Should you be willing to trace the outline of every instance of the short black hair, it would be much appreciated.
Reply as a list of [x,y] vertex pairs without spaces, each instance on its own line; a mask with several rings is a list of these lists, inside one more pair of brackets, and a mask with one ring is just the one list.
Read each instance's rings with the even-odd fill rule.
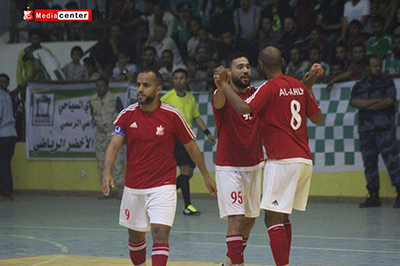
[[174,55],[174,54],[171,50],[167,49],[163,51],[162,54],[166,53],[170,53],[173,57]]
[[109,80],[105,77],[101,77],[97,79],[96,82],[101,81],[105,82],[108,87],[109,83]]
[[196,58],[192,56],[190,57],[186,60],[186,64],[189,64],[187,63],[192,62],[198,65],[198,62]]
[[148,46],[144,48],[143,51],[144,52],[148,51],[152,51],[156,56],[157,54],[157,53],[156,49],[152,46]]
[[0,76],[0,78],[3,77],[7,79],[9,83],[10,81],[10,79],[8,75],[4,73],[1,73]]
[[360,29],[362,26],[362,25],[360,21],[356,20],[352,20],[349,24],[349,26],[354,25],[358,26]]
[[178,73],[183,73],[187,78],[188,76],[188,72],[184,69],[180,68],[178,69],[173,72],[173,76]]
[[78,52],[82,55],[80,56],[83,56],[83,49],[79,46],[74,46],[71,50],[71,56],[72,54],[72,53],[77,52]]
[[375,55],[368,55],[365,60],[365,64],[368,66],[370,66],[371,60],[374,59],[372,58],[377,59],[382,62],[382,60],[378,57]]
[[244,57],[248,59],[248,57],[245,53],[241,52],[236,52],[232,53],[227,59],[226,62],[226,66],[227,68],[231,68],[232,64],[233,61],[238,58]]
[[353,51],[355,47],[362,47],[365,52],[366,50],[366,49],[365,45],[361,42],[356,42],[353,46]]
[[152,69],[145,69],[147,70],[143,70],[138,73],[138,75],[142,73],[154,73],[155,77],[155,82],[157,86],[161,85],[162,87],[162,82],[163,80],[161,74],[160,75],[159,71]]
[[382,26],[383,26],[385,22],[383,18],[380,16],[374,16],[372,19],[372,23],[378,23]]
[[84,64],[88,64],[94,66],[96,65],[94,64],[96,64],[94,59],[90,57],[87,57],[83,59]]
[[37,28],[32,28],[34,29],[29,30],[28,35],[30,39],[33,35],[39,35],[40,38],[42,36],[41,31],[41,30]]
[[165,31],[167,34],[168,30],[167,26],[163,23],[158,23],[154,26],[157,27],[162,27]]

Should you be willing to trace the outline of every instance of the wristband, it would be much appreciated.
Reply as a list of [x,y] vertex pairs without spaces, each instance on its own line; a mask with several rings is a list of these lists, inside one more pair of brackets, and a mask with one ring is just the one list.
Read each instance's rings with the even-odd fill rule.
[[208,129],[207,127],[203,132],[206,136],[207,135],[211,134],[211,133]]

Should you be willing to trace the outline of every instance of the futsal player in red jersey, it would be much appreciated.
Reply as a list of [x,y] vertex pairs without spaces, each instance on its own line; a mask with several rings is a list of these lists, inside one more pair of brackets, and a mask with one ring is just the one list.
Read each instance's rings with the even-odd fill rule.
[[102,190],[106,197],[110,191],[110,186],[114,186],[111,170],[115,161],[118,151],[125,141],[127,146],[127,158],[124,194],[121,203],[119,224],[128,228],[130,257],[133,265],[146,265],[146,245],[145,236],[146,232],[151,230],[153,238],[152,259],[152,266],[166,266],[169,254],[168,236],[174,220],[177,199],[176,192],[176,162],[173,154],[176,137],[183,144],[203,176],[205,184],[212,195],[216,194],[216,187],[207,170],[201,153],[194,139],[195,135],[189,127],[180,111],[169,105],[159,101],[159,96],[162,86],[162,78],[159,73],[151,70],[146,70],[139,73],[137,80],[137,91],[138,103],[132,104],[121,112],[116,119],[114,133],[105,155]]
[[[289,214],[295,209],[304,211],[307,203],[311,178],[312,166],[311,154],[308,144],[308,132],[305,119],[310,119],[313,124],[320,124],[322,120],[322,113],[313,95],[312,90],[296,79],[282,74],[282,68],[283,60],[279,51],[274,47],[267,47],[260,52],[259,59],[259,65],[262,72],[269,80],[256,90],[252,96],[244,100],[234,92],[228,82],[229,77],[226,69],[221,66],[214,71],[216,81],[222,89],[225,95],[236,111],[240,114],[249,114],[255,117],[259,116],[259,122],[263,143],[267,153],[268,159],[265,166],[263,190],[263,195],[260,208],[265,210],[265,221],[270,239],[270,245],[276,265],[280,266],[289,265],[290,246],[292,233],[291,225],[289,221]],[[314,69],[312,75],[318,76],[319,69]]]
[[[224,263],[225,266],[244,264],[244,251],[252,228],[255,222],[255,218],[259,216],[260,210],[261,188],[261,169],[263,165],[263,156],[261,134],[258,124],[259,117],[254,117],[249,114],[242,115],[238,114],[226,99],[223,90],[217,88],[212,98],[212,103],[218,137],[218,141],[216,153],[216,167],[215,173],[218,191],[218,203],[221,219],[228,219],[228,228],[226,238],[226,242],[228,250]],[[230,74],[230,86],[240,98],[244,100],[252,95],[257,88],[250,86],[251,69],[249,61],[245,54],[237,52],[227,58],[227,70]]]

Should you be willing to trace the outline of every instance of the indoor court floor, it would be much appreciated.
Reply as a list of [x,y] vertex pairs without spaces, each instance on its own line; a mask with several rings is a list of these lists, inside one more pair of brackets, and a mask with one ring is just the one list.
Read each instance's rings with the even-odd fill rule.
[[[59,266],[74,265],[81,266],[130,265],[127,243],[127,230],[118,225],[119,199],[99,200],[94,197],[18,195],[13,202],[0,202],[0,265],[24,266],[55,265]],[[358,265],[371,266],[400,266],[400,209],[394,209],[389,205],[385,205],[380,208],[359,209],[357,204],[321,203],[309,203],[306,212],[294,212],[291,216],[293,227],[293,235],[290,266],[354,266]],[[226,252],[225,237],[227,221],[219,219],[217,203],[216,199],[204,197],[192,199],[193,204],[203,213],[197,217],[182,216],[182,199],[178,199],[178,207],[174,225],[170,237],[170,251],[169,266],[202,266],[221,265]],[[245,253],[245,265],[274,265],[262,214],[257,220]],[[152,242],[149,233],[147,239],[148,266],[152,264],[150,257]]]

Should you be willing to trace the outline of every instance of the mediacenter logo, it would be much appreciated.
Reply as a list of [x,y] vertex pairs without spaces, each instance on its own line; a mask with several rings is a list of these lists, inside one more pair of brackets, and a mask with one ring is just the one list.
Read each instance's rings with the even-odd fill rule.
[[24,13],[23,19],[27,21],[33,20],[37,22],[64,22],[81,21],[79,22],[86,21],[92,21],[92,10],[86,10],[81,9],[77,10],[62,10],[48,9],[42,10],[38,9],[33,11],[31,10],[25,10]]

